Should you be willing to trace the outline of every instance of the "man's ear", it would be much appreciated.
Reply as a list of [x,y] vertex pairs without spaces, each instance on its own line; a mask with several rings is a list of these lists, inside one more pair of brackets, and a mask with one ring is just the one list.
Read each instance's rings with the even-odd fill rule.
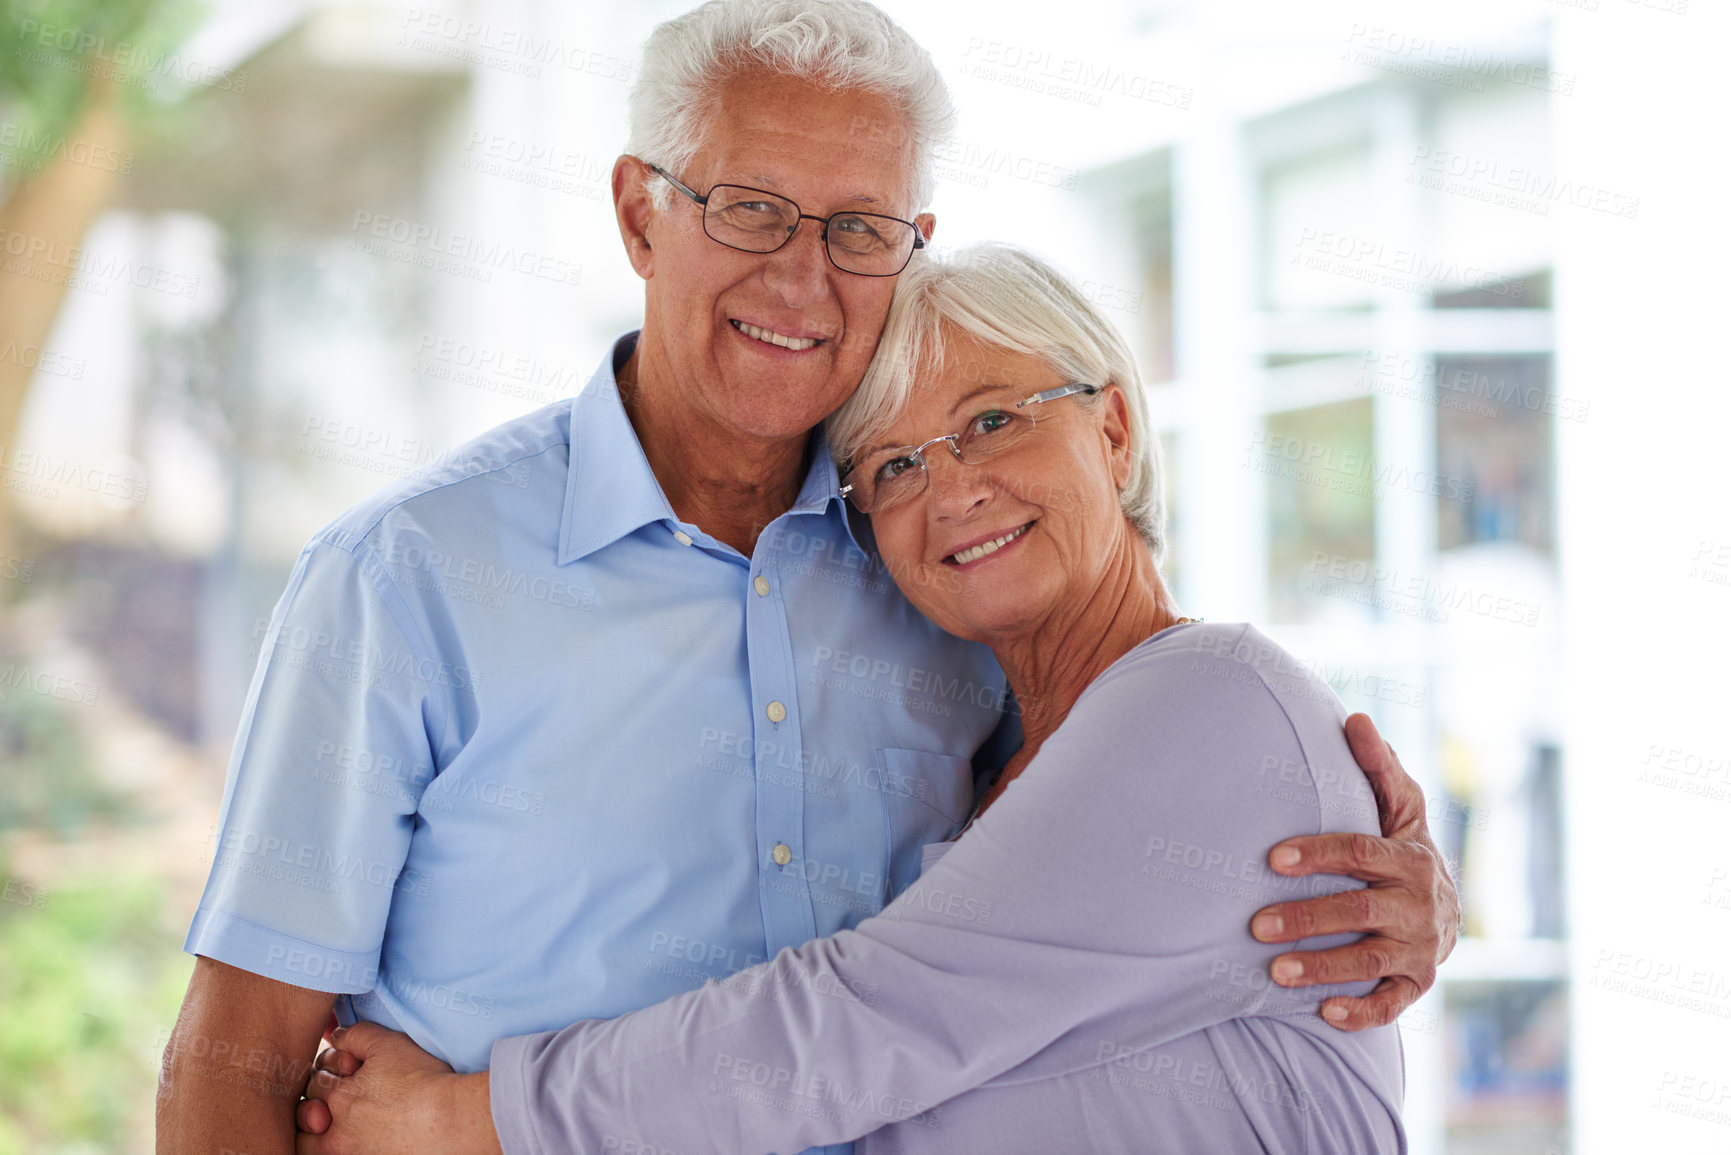
[[1110,466],[1115,486],[1121,490],[1128,484],[1133,470],[1137,448],[1133,445],[1128,403],[1121,387],[1109,383],[1103,390],[1101,406],[1104,418],[1102,431],[1107,443]]
[[935,230],[936,220],[935,215],[928,213],[923,213],[916,216],[914,223],[919,230],[926,243],[931,243]]
[[655,177],[645,163],[631,155],[621,155],[616,161],[612,171],[611,185],[616,217],[628,258],[637,274],[647,281],[653,276],[653,259],[650,233],[657,214],[649,195],[648,182]]

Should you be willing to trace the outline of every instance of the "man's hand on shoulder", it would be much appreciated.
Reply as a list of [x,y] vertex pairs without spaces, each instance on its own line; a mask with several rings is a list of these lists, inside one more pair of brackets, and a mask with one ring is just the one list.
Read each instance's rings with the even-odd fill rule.
[[1334,997],[1322,1004],[1324,1020],[1347,1031],[1391,1023],[1434,984],[1438,966],[1448,957],[1458,936],[1461,918],[1458,894],[1444,858],[1429,834],[1423,793],[1365,714],[1354,714],[1345,723],[1349,746],[1376,794],[1383,837],[1355,833],[1331,833],[1285,840],[1269,852],[1270,867],[1283,875],[1340,874],[1367,881],[1367,888],[1262,909],[1252,920],[1252,933],[1261,941],[1275,943],[1340,933],[1363,933],[1362,941],[1322,952],[1296,952],[1279,956],[1271,966],[1272,979],[1284,986],[1295,987],[1379,979],[1378,987],[1362,998]]

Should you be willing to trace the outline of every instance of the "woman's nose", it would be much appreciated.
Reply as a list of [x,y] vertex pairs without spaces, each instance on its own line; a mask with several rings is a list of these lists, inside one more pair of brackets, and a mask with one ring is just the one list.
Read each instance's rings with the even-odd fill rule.
[[928,487],[934,510],[941,516],[956,518],[966,516],[989,500],[992,490],[985,467],[966,465],[944,446],[933,446],[925,455]]

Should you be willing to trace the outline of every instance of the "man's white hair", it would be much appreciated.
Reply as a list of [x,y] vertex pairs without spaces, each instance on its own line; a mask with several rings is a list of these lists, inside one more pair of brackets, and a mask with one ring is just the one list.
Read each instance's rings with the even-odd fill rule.
[[[831,90],[871,92],[888,98],[906,117],[905,125],[861,124],[861,134],[888,134],[891,142],[908,144],[913,162],[912,184],[907,190],[914,213],[926,207],[933,193],[933,157],[937,144],[954,130],[955,112],[946,85],[928,53],[876,6],[861,0],[714,0],[658,26],[648,39],[630,101],[628,152],[679,176],[702,146],[717,111],[720,86],[738,73],[754,69],[794,77]],[[665,181],[653,181],[651,197],[664,209],[672,192]]]
[[[1130,477],[1120,492],[1122,509],[1160,563],[1165,551],[1165,515],[1159,445],[1153,432],[1135,359],[1115,326],[1056,268],[1029,252],[1006,244],[984,243],[911,262],[900,278],[877,350],[859,388],[825,425],[834,456],[844,469],[858,450],[883,434],[901,414],[914,392],[941,368],[946,337],[964,333],[989,347],[1034,357],[1069,382],[1120,386],[1127,403],[1134,460]],[[1090,408],[1100,403],[1100,395],[1076,397],[1076,402]]]

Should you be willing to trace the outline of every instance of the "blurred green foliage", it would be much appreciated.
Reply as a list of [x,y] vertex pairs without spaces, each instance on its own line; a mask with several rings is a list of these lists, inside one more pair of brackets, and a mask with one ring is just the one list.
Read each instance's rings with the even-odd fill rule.
[[0,862],[0,1155],[70,1155],[74,1153],[148,1151],[156,1068],[194,962],[180,951],[178,932],[166,922],[161,884],[150,878],[93,878],[45,892],[19,882]]
[[25,173],[36,172],[67,147],[93,82],[113,83],[120,107],[134,128],[149,128],[161,108],[177,100],[189,86],[212,83],[200,64],[182,57],[180,49],[203,15],[203,5],[195,0],[0,0],[0,163]]
[[[12,828],[42,829],[64,835],[94,819],[125,819],[135,812],[128,799],[106,787],[97,776],[86,739],[78,728],[75,713],[80,707],[34,691],[26,681],[12,686],[0,685],[0,807],[0,831]],[[4,675],[32,668],[25,658],[0,654],[0,684],[15,680]]]

